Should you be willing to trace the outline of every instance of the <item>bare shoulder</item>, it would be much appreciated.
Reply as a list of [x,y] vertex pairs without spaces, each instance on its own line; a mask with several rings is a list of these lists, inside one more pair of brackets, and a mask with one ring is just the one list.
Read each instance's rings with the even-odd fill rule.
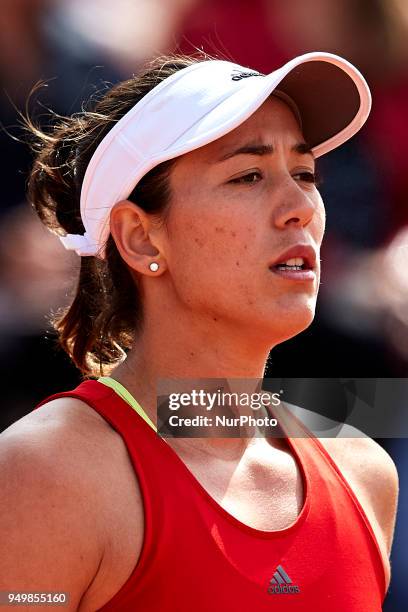
[[347,433],[351,437],[325,438],[319,438],[321,443],[337,466],[362,507],[373,531],[380,551],[385,575],[386,589],[388,589],[391,577],[390,555],[395,527],[398,498],[398,475],[396,467],[390,455],[376,442],[372,439],[363,435],[353,427]]
[[325,436],[318,439],[338,469],[349,488],[354,494],[363,510],[377,542],[384,570],[386,586],[387,589],[390,582],[391,571],[389,558],[394,533],[397,509],[398,493],[398,475],[396,467],[391,457],[379,444],[354,427],[331,419],[298,406],[285,403],[286,407],[312,432],[324,432]]
[[[41,406],[12,425],[0,435],[0,485],[2,492],[2,509],[0,513],[0,531],[4,553],[0,559],[0,590],[6,590],[12,585],[14,589],[41,589],[45,591],[69,591],[71,599],[69,610],[85,610],[96,609],[95,604],[84,605],[84,595],[91,590],[109,560],[112,546],[109,526],[117,518],[115,512],[120,513],[120,504],[114,503],[123,493],[125,502],[129,501],[129,478],[131,485],[131,494],[134,505],[138,509],[137,484],[133,477],[126,448],[121,438],[99,414],[82,401],[74,398],[60,398]],[[106,601],[110,592],[108,583]],[[104,597],[103,588],[98,591]]]
[[343,436],[334,438],[318,438],[335,461],[352,473],[362,481],[371,487],[373,493],[388,491],[398,493],[398,473],[394,461],[384,448],[373,439],[361,434],[354,428],[349,428],[348,437]]
[[123,445],[118,435],[100,415],[85,403],[75,398],[66,398],[54,399],[28,414],[13,424],[0,435],[0,455],[6,469],[14,472],[18,466],[21,471],[18,475],[29,482],[36,482],[35,474],[55,479],[62,479],[71,486],[91,486],[93,480],[98,487],[99,480],[97,474],[105,457],[123,451]]
[[367,514],[373,513],[373,519],[378,525],[382,532],[386,549],[389,555],[391,548],[396,516],[399,486],[398,473],[394,462],[389,454],[374,440],[368,437],[359,434],[358,430],[350,428],[350,437],[328,438],[320,438],[320,441],[333,459],[356,494],[364,509],[368,510]]
[[379,500],[389,494],[389,501],[396,500],[398,492],[398,475],[396,467],[390,455],[374,440],[353,426],[335,421],[324,416],[291,404],[286,404],[292,413],[307,427],[312,431],[325,431],[325,437],[319,437],[320,441],[339,468],[361,486],[365,487],[373,500]]

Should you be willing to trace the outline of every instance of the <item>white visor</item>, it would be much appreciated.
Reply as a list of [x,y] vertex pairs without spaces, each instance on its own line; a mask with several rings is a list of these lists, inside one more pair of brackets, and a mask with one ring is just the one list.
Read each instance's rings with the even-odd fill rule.
[[69,234],[60,238],[66,249],[77,251],[78,255],[104,257],[106,243],[110,233],[110,212],[115,203],[127,198],[144,175],[160,163],[179,156],[212,142],[233,130],[249,118],[277,88],[277,95],[288,101],[300,117],[303,136],[312,149],[313,156],[318,157],[341,145],[355,134],[367,120],[371,106],[370,90],[363,76],[352,64],[340,57],[329,53],[313,52],[297,57],[269,75],[262,75],[255,71],[227,61],[213,60],[198,62],[171,75],[155,87],[115,124],[97,147],[86,170],[81,192],[80,211],[85,230],[84,235]]

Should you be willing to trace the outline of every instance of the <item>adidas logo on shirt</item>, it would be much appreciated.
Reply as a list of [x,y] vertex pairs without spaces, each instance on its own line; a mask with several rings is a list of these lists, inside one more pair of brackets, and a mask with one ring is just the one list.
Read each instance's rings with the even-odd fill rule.
[[297,585],[293,585],[292,581],[281,565],[279,565],[276,570],[270,582],[268,589],[268,594],[293,594],[300,593],[300,587]]

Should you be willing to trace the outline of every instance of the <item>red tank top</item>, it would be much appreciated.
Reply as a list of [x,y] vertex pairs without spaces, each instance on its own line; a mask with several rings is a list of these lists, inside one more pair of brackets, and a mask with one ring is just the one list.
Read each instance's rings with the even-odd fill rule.
[[[112,389],[93,379],[80,384],[75,390],[51,396],[39,404],[64,396],[75,397],[85,402],[99,413],[122,437],[127,447],[140,487],[144,506],[145,526],[143,546],[139,560],[128,580],[110,601],[101,608],[101,612],[130,612],[138,610],[145,612],[207,612],[211,610],[226,612],[289,612],[294,611],[379,612],[385,595],[385,575],[380,550],[372,528],[361,506],[332,459],[315,437],[286,437],[303,475],[304,505],[296,521],[287,528],[270,532],[252,528],[228,513],[212,498],[170,446]],[[294,417],[284,416],[274,408],[274,412],[286,432],[289,418],[292,435],[299,424]]]

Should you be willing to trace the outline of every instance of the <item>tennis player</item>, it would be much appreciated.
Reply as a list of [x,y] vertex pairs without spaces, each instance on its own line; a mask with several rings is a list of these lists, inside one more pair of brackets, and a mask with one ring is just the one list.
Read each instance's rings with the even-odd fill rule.
[[395,520],[398,481],[395,467],[389,456],[370,438],[319,439],[314,436],[165,438],[156,435],[158,379],[262,379],[269,350],[306,329],[313,319],[320,278],[319,252],[325,227],[325,209],[316,184],[315,159],[345,142],[361,128],[370,112],[371,99],[367,83],[355,67],[336,55],[315,52],[300,56],[267,76],[227,61],[174,57],[155,60],[143,73],[110,89],[91,111],[62,120],[52,133],[43,136],[30,178],[29,196],[42,221],[81,257],[77,292],[70,307],[54,320],[61,344],[87,379],[75,389],[49,398],[2,434],[0,475],[2,496],[1,523],[0,590],[23,594],[66,594],[65,609],[82,611],[205,612],[293,611],[379,612],[390,581],[389,557]]

